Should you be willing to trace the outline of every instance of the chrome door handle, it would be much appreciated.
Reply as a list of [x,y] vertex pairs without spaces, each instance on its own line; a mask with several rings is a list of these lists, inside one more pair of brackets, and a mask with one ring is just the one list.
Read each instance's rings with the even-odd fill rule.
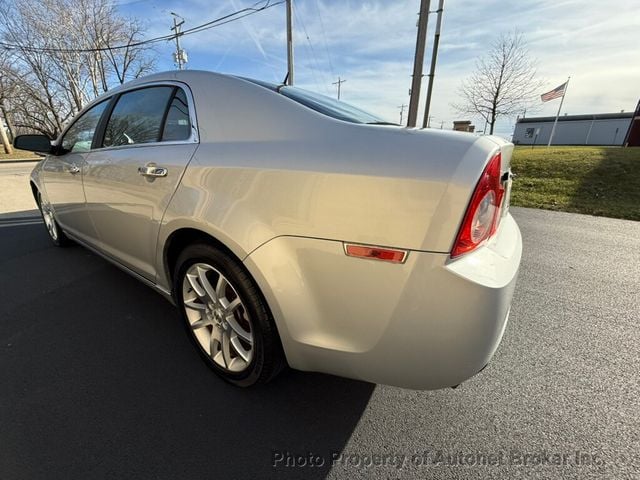
[[80,172],[81,170],[77,165],[73,165],[69,167],[69,172],[74,175]]
[[168,169],[163,167],[159,167],[154,164],[148,164],[143,167],[138,167],[138,173],[143,176],[152,177],[165,177],[168,173]]

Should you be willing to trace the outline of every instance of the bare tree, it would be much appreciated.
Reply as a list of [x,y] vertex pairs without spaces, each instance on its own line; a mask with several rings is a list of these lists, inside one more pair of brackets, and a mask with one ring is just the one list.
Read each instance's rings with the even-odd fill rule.
[[[100,49],[100,51],[90,53],[87,58],[89,74],[95,95],[106,92],[112,84],[122,84],[129,80],[147,74],[155,69],[155,59],[150,54],[152,47],[136,45],[143,37],[144,29],[141,23],[136,19],[124,18],[118,15],[112,3],[108,0],[79,0],[88,4],[86,8],[91,11],[91,15],[86,20],[87,29],[86,34],[91,44],[91,48]],[[120,46],[125,48],[110,49],[114,46]]]
[[[153,70],[154,62],[147,45],[136,45],[142,38],[144,32],[139,22],[121,16],[111,0],[9,0],[0,6],[0,38],[12,47],[3,52],[13,68],[0,70],[0,85],[12,84],[11,96],[4,95],[6,108],[16,129],[42,132],[54,138],[58,135],[67,121],[89,101],[114,86]],[[121,50],[112,48],[125,45]]]
[[14,75],[8,74],[14,70],[10,60],[7,56],[0,56],[0,72],[4,72],[4,74],[0,73],[0,109],[1,117],[6,123],[10,139],[11,141],[15,136],[15,129],[13,123],[13,118],[10,112],[9,104],[11,99],[15,97],[16,91],[16,83],[13,81]]
[[496,121],[500,116],[510,116],[521,113],[537,104],[538,93],[544,82],[536,79],[536,63],[530,56],[522,35],[516,31],[502,36],[493,44],[490,51],[476,62],[476,70],[470,77],[464,80],[459,90],[459,94],[462,98],[462,103],[451,105],[460,114],[480,115],[490,127],[490,133],[493,134]]
[[[3,146],[4,152],[7,154],[12,154],[13,152],[9,137],[13,138],[13,134],[14,130],[10,118],[7,113],[5,105],[5,101],[7,97],[12,95],[13,91],[13,84],[3,80],[2,76],[0,76],[0,140]],[[8,63],[6,58],[3,56],[0,60],[0,70],[4,71],[10,69],[11,67]],[[6,130],[8,130],[9,134],[7,137]],[[5,122],[7,128],[5,131]]]

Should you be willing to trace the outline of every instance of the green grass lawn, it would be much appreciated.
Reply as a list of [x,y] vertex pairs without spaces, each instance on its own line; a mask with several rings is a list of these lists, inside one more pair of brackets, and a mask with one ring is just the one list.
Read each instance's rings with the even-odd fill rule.
[[34,158],[38,158],[34,153],[22,150],[14,149],[13,154],[9,155],[4,152],[4,147],[3,149],[2,144],[0,141],[0,163],[4,160],[21,159]]
[[513,184],[511,205],[580,213],[635,220],[640,220],[640,148],[596,147],[538,147],[534,148],[522,146],[515,148],[512,160],[512,171],[517,175]]

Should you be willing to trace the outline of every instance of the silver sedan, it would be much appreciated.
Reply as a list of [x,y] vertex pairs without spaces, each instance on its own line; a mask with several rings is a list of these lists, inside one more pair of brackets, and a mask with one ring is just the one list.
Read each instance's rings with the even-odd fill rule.
[[55,142],[37,134],[17,137],[16,147],[47,154],[32,172],[31,186],[52,241],[61,247],[73,241],[98,253],[175,302],[189,335],[202,357],[220,376],[238,386],[267,382],[285,366],[417,389],[432,389],[458,385],[486,366],[499,344],[506,325],[521,256],[522,243],[519,229],[509,213],[511,144],[498,138],[445,131],[400,128],[347,104],[296,88],[201,71],[159,73],[127,84],[100,97],[81,111]]

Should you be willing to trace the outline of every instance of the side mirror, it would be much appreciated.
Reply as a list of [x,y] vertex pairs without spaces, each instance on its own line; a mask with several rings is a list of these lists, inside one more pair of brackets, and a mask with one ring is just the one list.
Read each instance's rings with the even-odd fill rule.
[[45,135],[38,135],[31,134],[27,135],[20,135],[14,138],[13,146],[17,149],[47,154],[52,152],[51,140]]

